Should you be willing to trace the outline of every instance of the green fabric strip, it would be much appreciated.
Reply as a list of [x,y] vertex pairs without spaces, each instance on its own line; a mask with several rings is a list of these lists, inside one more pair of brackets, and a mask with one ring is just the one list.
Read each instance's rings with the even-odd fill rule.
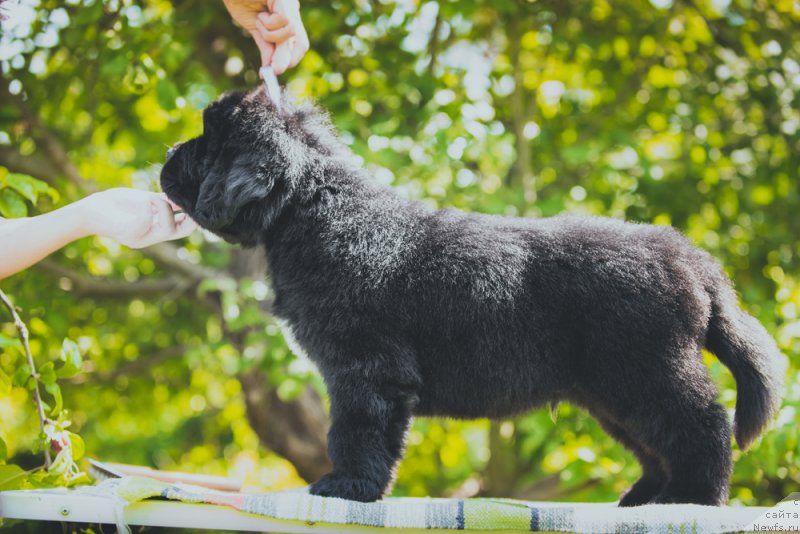
[[152,497],[160,497],[183,502],[225,505],[245,512],[288,521],[301,521],[307,524],[352,525],[394,528],[483,531],[515,531],[552,532],[688,534],[733,532],[744,530],[753,521],[768,510],[764,508],[721,508],[692,505],[649,505],[631,508],[618,508],[615,503],[596,504],[576,503],[538,503],[501,499],[472,499],[460,500],[425,498],[389,498],[373,503],[363,503],[311,495],[305,489],[278,493],[244,494],[216,491],[190,485],[165,483],[144,477],[127,477],[105,481],[92,489],[92,493],[103,491],[121,498],[130,503]]

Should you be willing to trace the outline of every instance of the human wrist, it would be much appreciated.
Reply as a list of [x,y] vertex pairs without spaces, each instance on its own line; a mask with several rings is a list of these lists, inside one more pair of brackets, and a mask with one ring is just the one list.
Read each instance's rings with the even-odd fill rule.
[[72,240],[98,234],[99,221],[92,216],[90,207],[91,195],[66,206],[55,212],[59,217],[59,225],[64,231],[65,236]]

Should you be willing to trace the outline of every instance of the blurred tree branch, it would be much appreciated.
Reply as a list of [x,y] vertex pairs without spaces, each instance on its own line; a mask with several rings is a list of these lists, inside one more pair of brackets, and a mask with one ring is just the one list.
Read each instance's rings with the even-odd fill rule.
[[154,296],[162,296],[166,293],[176,291],[184,292],[197,282],[191,279],[172,275],[166,278],[141,280],[132,282],[99,278],[83,274],[63,266],[51,260],[45,260],[36,265],[37,267],[61,278],[66,278],[72,285],[71,290],[81,296],[127,298],[138,298]]
[[142,250],[143,253],[155,261],[161,266],[167,270],[185,277],[195,283],[210,278],[221,278],[227,276],[221,271],[217,271],[208,267],[185,260],[181,258],[178,252],[178,248],[172,243],[166,242],[157,244]]
[[0,145],[0,165],[7,167],[12,172],[22,173],[30,175],[52,185],[55,177],[60,174],[60,170],[46,159],[38,155],[24,155],[12,146]]
[[183,346],[173,346],[151,352],[136,359],[130,362],[119,366],[107,372],[91,374],[85,370],[68,381],[72,384],[83,384],[89,382],[113,383],[119,378],[125,376],[133,376],[150,369],[172,359],[180,357],[186,352],[187,348]]
[[[9,103],[19,110],[25,129],[36,143],[43,148],[53,166],[64,176],[81,190],[85,192],[93,192],[97,190],[96,182],[82,177],[56,134],[43,124],[36,113],[32,111],[21,94],[10,94],[7,83],[1,83],[0,88],[0,99]],[[43,176],[43,180],[47,181]]]
[[434,76],[436,64],[440,47],[440,39],[439,35],[443,22],[442,8],[440,4],[437,3],[438,7],[434,25],[432,29],[428,46],[429,54],[430,58],[427,70],[429,76]]

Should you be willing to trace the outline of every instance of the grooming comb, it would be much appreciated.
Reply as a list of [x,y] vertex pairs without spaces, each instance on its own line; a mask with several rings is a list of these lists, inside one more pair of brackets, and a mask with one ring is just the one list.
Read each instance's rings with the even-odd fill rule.
[[281,109],[280,100],[280,88],[277,77],[273,71],[272,66],[263,66],[259,69],[259,73],[263,81],[267,95],[273,103],[277,110]]

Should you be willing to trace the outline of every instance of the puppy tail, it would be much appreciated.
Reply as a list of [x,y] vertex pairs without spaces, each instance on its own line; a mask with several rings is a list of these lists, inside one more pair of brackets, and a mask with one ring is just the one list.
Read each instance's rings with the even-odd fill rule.
[[712,301],[712,312],[706,339],[706,348],[715,354],[720,361],[730,369],[737,383],[737,396],[734,423],[734,435],[741,449],[745,451],[761,433],[780,405],[787,361],[772,338],[758,320],[741,309],[736,302],[736,297],[726,278],[718,279],[710,293]]

